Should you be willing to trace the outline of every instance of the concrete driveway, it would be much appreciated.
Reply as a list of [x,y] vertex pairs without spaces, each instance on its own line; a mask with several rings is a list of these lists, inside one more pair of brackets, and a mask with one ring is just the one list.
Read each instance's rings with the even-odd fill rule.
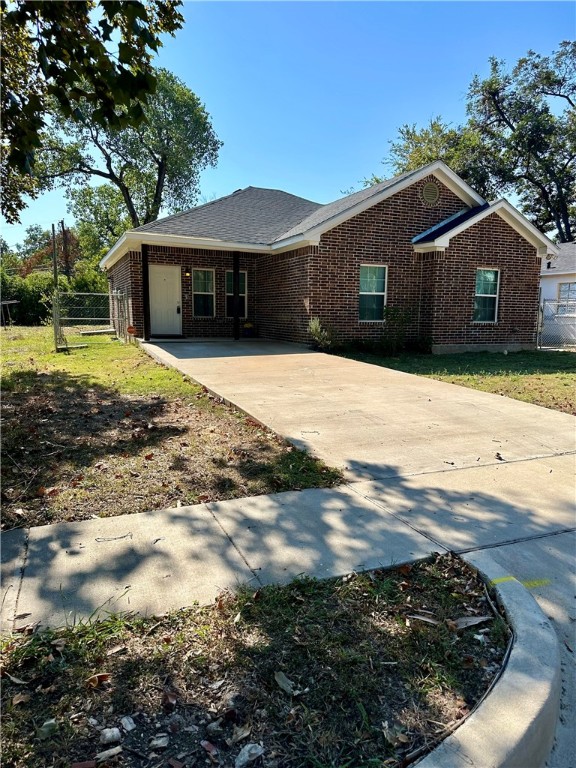
[[[556,743],[548,764],[552,768],[566,768],[576,753],[574,689],[576,640],[575,573],[576,540],[575,487],[576,419],[572,416],[506,398],[333,356],[312,352],[301,346],[256,340],[241,342],[147,343],[142,346],[156,359],[183,372],[219,396],[329,464],[344,469],[351,493],[430,542],[430,547],[461,552],[473,564],[476,551],[490,549],[498,563],[527,586],[558,630],[562,658],[563,694]],[[243,543],[249,546],[246,536],[258,521],[222,509],[217,519],[231,538],[244,537]]]
[[157,359],[182,371],[213,392],[333,466],[345,468],[349,479],[382,479],[421,473],[491,465],[537,458],[546,458],[572,452],[576,449],[574,418],[568,415],[490,394],[330,355],[312,352],[301,346],[255,340],[232,342],[143,344],[144,348]]

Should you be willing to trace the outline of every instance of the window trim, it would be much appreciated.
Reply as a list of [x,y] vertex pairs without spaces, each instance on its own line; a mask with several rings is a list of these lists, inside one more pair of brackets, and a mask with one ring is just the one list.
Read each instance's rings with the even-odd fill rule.
[[[472,320],[473,324],[490,325],[494,325],[498,323],[499,313],[499,302],[501,279],[501,272],[500,268],[484,266],[486,267],[478,267],[475,269],[474,300],[474,312],[475,310],[476,298],[495,298],[494,319],[490,320]],[[480,271],[489,271],[497,273],[497,289],[496,294],[482,294],[476,293],[476,287],[477,273]]]
[[[576,286],[576,281],[568,280],[569,281],[558,282],[557,287],[557,307],[556,312],[557,316],[568,317],[572,317],[576,315],[576,298],[572,299],[569,298],[570,290],[570,286]],[[568,298],[564,299],[560,296],[562,286],[568,286]],[[563,306],[565,311],[561,311]]]
[[[376,295],[383,296],[384,298],[383,310],[385,310],[387,305],[388,275],[388,264],[378,263],[362,263],[359,265],[358,280],[358,323],[376,323],[385,324],[385,316],[378,320],[368,319],[360,319],[360,304],[359,297],[362,295],[368,295],[372,296]],[[362,267],[379,267],[385,270],[384,292],[368,292],[360,290],[360,271]]]
[[[191,272],[192,288],[192,310],[194,319],[210,319],[216,317],[216,283],[215,268],[194,267]],[[200,292],[194,290],[194,273],[198,271],[207,272],[212,272],[212,282],[213,288],[212,292]],[[196,315],[195,310],[195,303],[194,298],[196,295],[209,296],[213,296],[213,313],[210,315]]]
[[[248,270],[239,270],[240,274],[245,274],[245,292],[238,295],[240,296],[244,296],[245,302],[244,300],[245,314],[240,316],[239,319],[246,320],[248,317]],[[225,281],[224,285],[225,289],[225,317],[228,319],[233,319],[233,315],[229,315],[227,311],[227,300],[229,296],[233,297],[233,293],[228,293],[227,288],[227,275],[230,274],[233,276],[233,270],[225,270]]]

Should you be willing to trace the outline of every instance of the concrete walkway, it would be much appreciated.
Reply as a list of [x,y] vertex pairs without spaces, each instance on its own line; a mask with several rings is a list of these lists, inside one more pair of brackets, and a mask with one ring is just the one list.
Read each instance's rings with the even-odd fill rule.
[[2,615],[4,629],[36,621],[55,625],[104,611],[133,610],[156,614],[198,601],[210,603],[221,590],[247,580],[255,585],[287,580],[303,572],[321,577],[410,561],[447,549],[463,552],[473,562],[476,551],[489,549],[508,573],[526,583],[560,632],[565,693],[561,721],[551,768],[564,768],[576,750],[572,729],[567,726],[573,720],[574,620],[575,499],[574,494],[576,420],[570,416],[512,400],[327,355],[315,354],[299,346],[254,341],[144,345],[154,357],[176,368],[294,442],[346,471],[348,483],[340,488],[293,492],[126,516],[18,530],[2,534]]

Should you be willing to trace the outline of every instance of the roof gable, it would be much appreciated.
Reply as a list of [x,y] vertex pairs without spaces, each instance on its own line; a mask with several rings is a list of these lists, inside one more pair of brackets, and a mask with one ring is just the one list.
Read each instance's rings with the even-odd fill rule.
[[482,205],[471,211],[465,211],[444,221],[413,239],[414,250],[418,252],[443,251],[448,247],[452,239],[492,214],[497,214],[527,241],[537,249],[539,255],[558,252],[558,247],[535,227],[504,198],[494,203]]
[[321,207],[282,235],[276,242],[280,242],[300,235],[310,239],[319,238],[322,234],[430,175],[434,176],[462,200],[464,205],[471,207],[486,204],[483,199],[442,161],[436,161],[414,171],[410,171],[337,200]]

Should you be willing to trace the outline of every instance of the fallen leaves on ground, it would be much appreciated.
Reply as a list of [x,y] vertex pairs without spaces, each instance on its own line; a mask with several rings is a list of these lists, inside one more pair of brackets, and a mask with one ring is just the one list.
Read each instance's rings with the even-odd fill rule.
[[[473,572],[454,556],[446,555],[412,566],[407,583],[405,569],[355,574],[324,581],[302,578],[286,585],[222,593],[212,606],[190,608],[160,617],[142,618],[129,614],[62,630],[47,630],[13,637],[5,646],[2,694],[4,765],[58,768],[95,761],[99,766],[119,759],[126,768],[205,765],[260,767],[263,758],[266,768],[307,768],[311,765],[383,765],[400,768],[409,756],[430,748],[444,731],[467,714],[498,672],[507,642],[505,623],[491,613],[484,589]],[[465,619],[474,622],[452,632],[447,623]]]

